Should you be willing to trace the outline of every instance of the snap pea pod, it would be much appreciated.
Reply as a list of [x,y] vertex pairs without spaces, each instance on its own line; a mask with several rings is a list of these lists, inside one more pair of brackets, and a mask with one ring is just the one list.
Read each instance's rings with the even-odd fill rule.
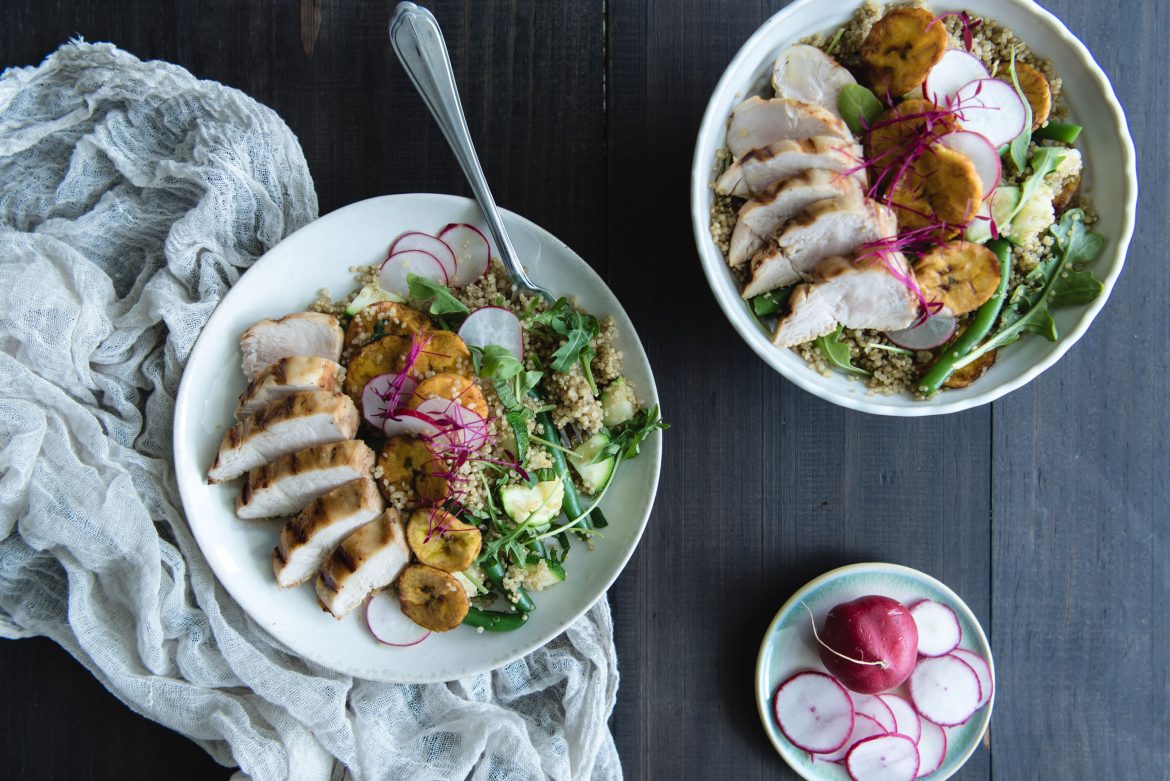
[[1071,144],[1077,139],[1083,128],[1079,125],[1071,123],[1051,122],[1047,122],[1049,123],[1033,132],[1032,136],[1036,139],[1048,139]]
[[970,353],[988,335],[998,318],[1004,303],[1011,270],[1011,252],[1009,243],[1002,239],[995,239],[988,242],[986,246],[993,251],[1000,263],[1001,278],[994,294],[978,309],[965,330],[946,347],[919,383],[918,391],[926,397],[935,394],[955,370],[955,364]]
[[[505,573],[505,568],[498,558],[493,558],[483,563],[483,571],[503,596],[507,597],[510,593],[504,583]],[[523,586],[517,586],[515,593],[516,599],[513,603],[518,611],[525,613],[531,612],[536,606]]]
[[[549,453],[553,460],[555,473],[561,478],[564,488],[563,508],[566,515],[571,519],[582,515],[584,511],[571,476],[568,470],[568,465],[563,453],[558,448],[548,448]],[[543,412],[538,415],[538,420],[544,428],[545,436],[555,442],[559,437],[557,428],[553,425],[551,417],[547,412]],[[584,529],[593,529],[593,523],[590,516],[585,515],[577,525]]]
[[463,620],[463,624],[483,629],[487,631],[511,631],[521,628],[526,622],[527,614],[484,610],[472,606]]

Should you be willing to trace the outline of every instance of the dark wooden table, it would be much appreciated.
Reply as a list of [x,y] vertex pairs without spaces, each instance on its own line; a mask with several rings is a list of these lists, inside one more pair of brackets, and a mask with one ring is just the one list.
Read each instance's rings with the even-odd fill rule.
[[[1120,11],[1084,0],[1045,1],[1094,50],[1128,110],[1144,187],[1131,259],[1107,308],[1084,340],[1043,377],[992,406],[941,418],[903,421],[848,412],[814,398],[774,374],[741,343],[718,310],[696,263],[687,203],[690,157],[701,112],[724,66],[749,34],[784,2],[588,0],[439,1],[432,4],[448,36],[469,122],[498,201],[561,236],[605,276],[634,319],[654,365],[671,429],[657,505],[641,547],[611,592],[622,680],[612,726],[628,778],[795,778],[767,742],[756,715],[751,682],[759,639],[777,605],[809,578],[843,563],[876,560],[908,564],[944,579],[968,602],[990,634],[1000,675],[990,740],[957,777],[965,779],[1165,779],[1170,777],[1170,488],[1167,484],[1170,276],[1167,272],[1166,44],[1170,20],[1162,0],[1120,0]],[[467,193],[459,169],[390,51],[385,30],[392,3],[351,0],[272,2],[225,0],[4,0],[0,65],[32,65],[72,35],[111,41],[143,58],[163,58],[243,90],[278,111],[300,138],[316,182],[322,214],[370,195],[417,191]],[[228,774],[188,741],[129,712],[52,642],[0,642],[0,776],[21,778],[226,778]]]

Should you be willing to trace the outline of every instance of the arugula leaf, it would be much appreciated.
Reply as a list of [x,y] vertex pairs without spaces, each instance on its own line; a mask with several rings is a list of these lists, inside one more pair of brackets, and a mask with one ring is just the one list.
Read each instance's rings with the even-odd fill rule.
[[535,413],[523,403],[523,399],[539,382],[544,373],[537,371],[525,370],[524,365],[507,349],[498,345],[488,345],[482,348],[473,346],[469,348],[472,353],[473,365],[480,376],[491,380],[501,403],[506,409],[505,419],[511,428],[516,442],[518,462],[523,463],[527,453],[529,441],[527,422]]
[[849,372],[868,376],[869,372],[853,365],[849,347],[840,341],[844,326],[839,324],[837,328],[833,333],[816,339],[816,345],[824,357],[837,367]]
[[467,314],[471,311],[452,294],[447,287],[424,277],[414,274],[408,274],[407,279],[410,297],[414,301],[423,303],[430,301],[429,313],[433,315],[440,316],[446,314]]
[[505,416],[505,418],[512,430],[517,449],[516,457],[519,462],[523,463],[527,454],[529,442],[529,435],[526,421],[532,415],[524,413],[531,411],[524,409],[509,409]]
[[1013,46],[1011,53],[1009,72],[1012,84],[1025,109],[1026,114],[1024,128],[1020,134],[1009,145],[1009,156],[1018,171],[1022,173],[1025,169],[1027,164],[1027,153],[1032,137],[1033,113],[1029,102],[1020,85],[1016,65],[1016,52]]
[[1031,159],[1033,173],[1023,184],[1020,190],[1020,196],[1014,207],[1010,211],[1005,220],[997,221],[1001,232],[1036,194],[1039,189],[1044,185],[1045,178],[1055,170],[1063,160],[1067,153],[1066,149],[1058,147],[1038,147]]
[[591,461],[596,462],[603,461],[612,456],[619,455],[624,461],[635,457],[639,454],[641,443],[652,433],[657,430],[666,430],[670,426],[662,421],[658,405],[640,410],[630,419],[619,426],[615,431],[611,440]]
[[858,84],[846,84],[841,88],[838,98],[838,109],[842,118],[853,133],[858,134],[863,132],[884,112],[886,108],[873,92],[865,87]]
[[550,368],[559,373],[567,373],[574,363],[579,363],[592,392],[596,395],[597,391],[590,365],[595,352],[590,343],[600,334],[600,322],[592,315],[575,309],[566,298],[561,297],[546,311],[537,313],[529,312],[524,317],[530,324],[542,326],[549,331],[564,338],[564,342],[554,353]]

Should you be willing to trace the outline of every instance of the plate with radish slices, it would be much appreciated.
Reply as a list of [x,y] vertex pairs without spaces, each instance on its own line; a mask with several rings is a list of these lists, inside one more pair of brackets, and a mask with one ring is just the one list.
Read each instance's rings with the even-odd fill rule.
[[843,567],[822,575],[796,592],[775,616],[762,641],[756,672],[756,697],[762,723],[776,750],[802,778],[818,780],[909,781],[920,778],[940,781],[950,777],[966,762],[986,733],[995,699],[995,675],[991,649],[977,619],[959,597],[941,582],[917,570],[895,564],[865,563]]

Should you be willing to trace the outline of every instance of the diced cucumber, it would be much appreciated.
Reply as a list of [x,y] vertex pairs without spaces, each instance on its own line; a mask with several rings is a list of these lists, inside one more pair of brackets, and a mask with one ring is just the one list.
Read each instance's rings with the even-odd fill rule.
[[376,282],[365,285],[358,294],[346,308],[346,313],[351,316],[355,315],[367,306],[383,301],[402,303],[403,299],[399,296],[382,289]]
[[637,410],[637,401],[632,388],[623,376],[619,376],[608,385],[602,393],[600,399],[603,411],[603,421],[606,427],[612,428],[632,418]]
[[564,497],[564,484],[558,479],[539,482],[531,487],[520,485],[510,485],[500,489],[500,498],[502,506],[510,518],[517,523],[527,522],[532,528],[547,525],[560,514]]
[[604,487],[616,465],[616,458],[612,456],[594,463],[595,458],[610,441],[608,433],[601,431],[588,439],[576,448],[568,457],[569,461],[580,476],[585,488],[592,494],[596,494]]
[[508,577],[530,591],[541,591],[564,581],[565,577],[564,569],[559,565],[540,558],[522,565],[514,565],[508,569]]

